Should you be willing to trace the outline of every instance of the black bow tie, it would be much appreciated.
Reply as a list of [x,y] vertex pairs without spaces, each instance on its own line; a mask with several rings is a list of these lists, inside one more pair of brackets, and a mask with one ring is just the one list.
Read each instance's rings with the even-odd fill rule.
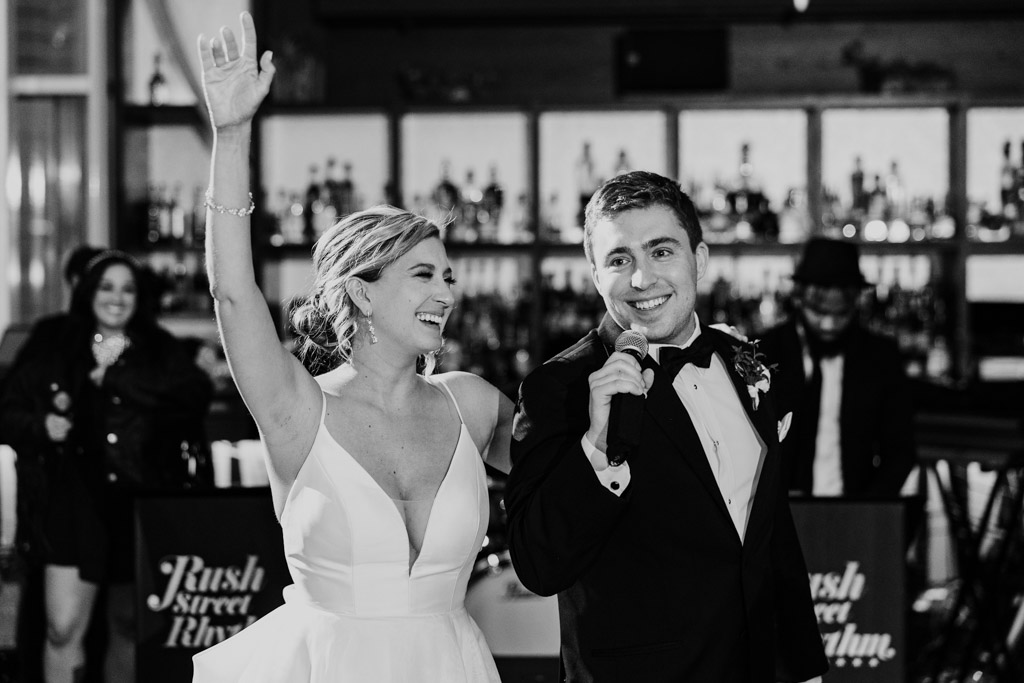
[[668,346],[661,348],[659,352],[659,364],[673,379],[686,363],[692,363],[705,369],[709,367],[713,350],[712,344],[708,335],[701,334],[688,346],[683,348]]

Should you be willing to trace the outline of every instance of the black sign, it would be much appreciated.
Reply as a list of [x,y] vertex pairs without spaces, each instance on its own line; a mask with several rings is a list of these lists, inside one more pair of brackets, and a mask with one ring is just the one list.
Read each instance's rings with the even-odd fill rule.
[[283,555],[281,530],[274,515],[271,499],[265,491],[242,490],[146,497],[136,503],[137,575],[137,680],[152,683],[189,681],[192,676],[192,655],[222,641],[282,604],[282,589],[291,582]]
[[905,647],[905,503],[899,500],[883,501],[863,501],[836,499],[793,499],[790,505],[808,568],[812,598],[830,667],[826,677],[829,683],[849,683],[905,680],[906,656]]

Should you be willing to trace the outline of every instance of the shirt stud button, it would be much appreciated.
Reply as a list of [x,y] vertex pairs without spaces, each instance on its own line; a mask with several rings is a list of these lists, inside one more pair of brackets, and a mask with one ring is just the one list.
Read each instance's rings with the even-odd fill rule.
[[611,489],[618,491],[620,487],[620,483],[616,481],[612,481],[610,484]]

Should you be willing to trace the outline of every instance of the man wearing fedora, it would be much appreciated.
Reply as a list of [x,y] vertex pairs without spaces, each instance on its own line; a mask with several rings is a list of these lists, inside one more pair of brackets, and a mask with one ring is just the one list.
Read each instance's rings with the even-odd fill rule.
[[910,393],[900,352],[894,340],[863,328],[859,321],[858,301],[863,290],[869,285],[861,273],[856,243],[815,237],[808,242],[793,276],[793,318],[764,334],[759,347],[796,392],[791,403],[795,408],[788,439],[782,444],[790,491],[819,496],[890,497],[898,495],[916,461]]

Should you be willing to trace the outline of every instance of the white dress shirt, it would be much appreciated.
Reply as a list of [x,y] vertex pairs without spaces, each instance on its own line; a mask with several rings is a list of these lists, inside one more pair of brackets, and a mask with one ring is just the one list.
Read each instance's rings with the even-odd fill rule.
[[[716,354],[712,354],[710,367],[705,369],[691,364],[685,365],[673,381],[673,387],[690,416],[740,540],[744,538],[750,507],[766,448],[750,421],[741,401],[750,399],[738,395],[723,362]],[[602,484],[616,495],[621,495],[629,481],[629,462],[617,467],[608,467],[606,454],[596,449],[584,436],[582,441],[584,450]],[[681,348],[689,347],[702,331],[695,314],[695,332]],[[656,362],[664,345],[651,344],[649,353]]]

